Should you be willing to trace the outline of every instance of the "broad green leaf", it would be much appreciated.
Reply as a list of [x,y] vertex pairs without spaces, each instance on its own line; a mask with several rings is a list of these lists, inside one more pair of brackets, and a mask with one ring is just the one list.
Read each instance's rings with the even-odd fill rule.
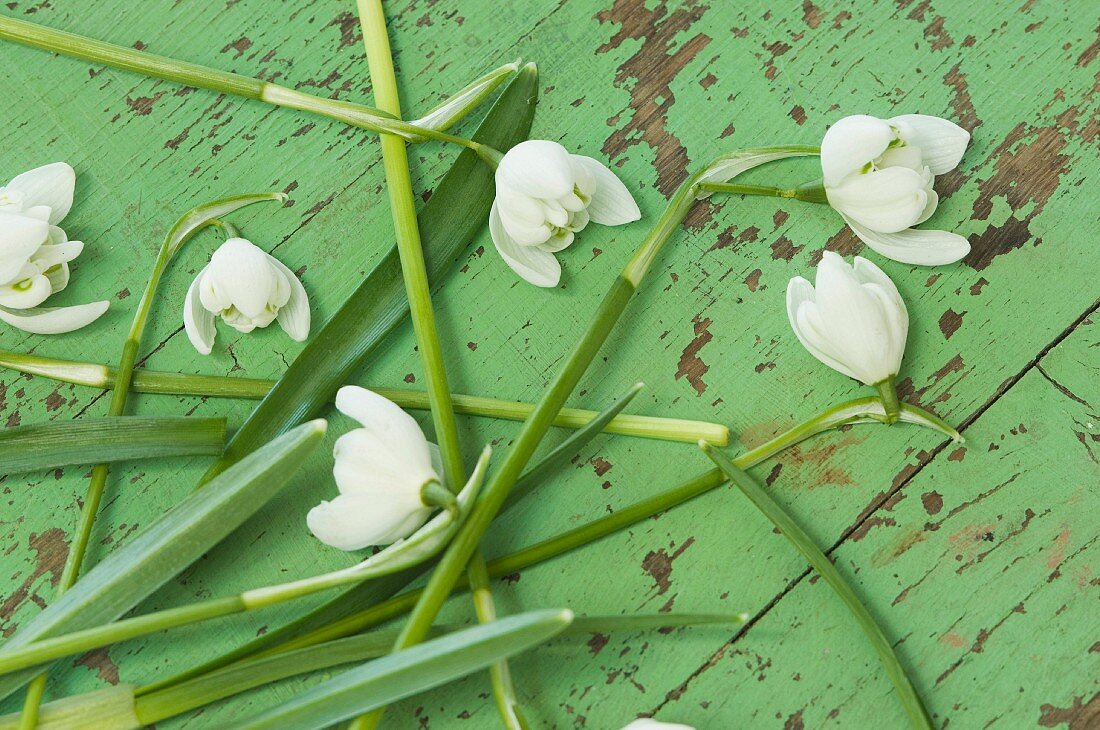
[[226,422],[223,418],[156,417],[112,417],[28,425],[0,431],[0,469],[9,474],[46,470],[68,465],[102,463],[177,456],[220,454],[225,442]]
[[[0,648],[0,657],[41,639],[108,623],[120,617],[223,539],[274,496],[293,476],[297,467],[320,442],[325,432],[326,422],[318,420],[303,425],[268,444],[226,471],[204,489],[192,494],[151,524],[136,537],[92,569],[58,600],[24,625]],[[0,676],[0,699],[16,690],[46,667],[42,665]]]
[[457,679],[540,644],[566,628],[572,620],[572,612],[565,608],[524,613],[463,630],[370,662],[316,686],[285,703],[233,726],[237,730],[259,730],[266,728],[320,729]]
[[[135,730],[144,726],[135,713],[134,685],[120,684],[115,686],[50,702],[41,707],[36,730]],[[22,730],[21,712],[0,717],[0,730]]]
[[[319,412],[376,349],[384,337],[404,321],[409,313],[396,246],[391,248],[333,317],[317,333],[227,445],[224,456],[208,471],[209,478],[277,435]],[[472,151],[463,151],[417,216],[430,280],[436,288],[458,260],[468,243],[484,228],[495,193],[494,174]],[[527,138],[537,101],[537,72],[525,68],[510,82],[472,138],[504,151]]]

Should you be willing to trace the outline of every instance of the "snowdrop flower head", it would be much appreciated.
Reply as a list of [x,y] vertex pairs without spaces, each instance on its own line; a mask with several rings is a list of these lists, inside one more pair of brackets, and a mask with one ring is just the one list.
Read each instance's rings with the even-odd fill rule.
[[640,211],[630,192],[612,171],[595,159],[570,153],[559,143],[542,140],[528,140],[516,145],[503,156],[496,171],[496,197],[490,213],[490,234],[498,251],[507,264],[525,280],[539,287],[555,287],[560,280],[561,266],[554,255],[574,243],[575,237],[591,223],[613,226],[625,224],[640,219]]
[[622,730],[696,730],[692,727],[687,725],[676,723],[668,723],[659,721],[649,718],[640,718],[625,726]]
[[382,396],[361,387],[345,386],[336,395],[336,409],[361,423],[361,427],[342,436],[335,445],[333,474],[340,494],[332,500],[322,502],[307,514],[307,526],[316,537],[326,544],[344,550],[356,550],[373,545],[386,545],[408,537],[425,523],[434,509],[423,502],[422,489],[429,483],[443,484],[437,447],[428,442],[416,421],[398,406]]
[[909,321],[906,307],[892,281],[872,262],[857,256],[851,266],[834,252],[825,252],[816,274],[816,287],[802,277],[793,278],[787,288],[787,307],[789,319],[798,339],[814,357],[839,372],[874,387],[891,381],[899,371],[906,343]]
[[39,307],[52,295],[67,287],[70,276],[69,263],[83,251],[83,242],[68,240],[65,231],[58,226],[71,209],[75,186],[75,171],[67,163],[59,162],[40,167],[18,175],[0,190],[0,319],[26,331],[42,334],[55,334],[75,330],[92,322],[106,311],[109,302],[104,301],[71,307],[55,308]]
[[225,323],[243,333],[266,327],[276,320],[287,334],[296,341],[305,341],[310,330],[310,313],[308,299],[303,287],[293,272],[275,258],[244,238],[231,237],[216,250],[207,266],[199,272],[188,291],[184,306],[184,324],[189,339],[200,353],[207,354],[211,352],[216,333],[216,316],[220,315]]
[[934,178],[957,167],[970,139],[968,132],[952,122],[934,116],[907,114],[883,120],[865,114],[843,117],[827,131],[821,143],[823,182],[830,205],[837,210],[860,239],[874,250],[890,259],[909,264],[936,265],[955,262],[969,253],[970,245],[964,237],[946,231],[918,230],[911,227],[926,221],[937,209],[938,196],[933,187]]

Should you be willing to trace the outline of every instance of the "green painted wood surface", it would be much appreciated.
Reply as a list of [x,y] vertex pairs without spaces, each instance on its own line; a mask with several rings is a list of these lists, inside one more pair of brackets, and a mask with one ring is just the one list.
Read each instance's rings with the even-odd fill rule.
[[[636,192],[645,217],[652,220],[687,168],[731,147],[816,140],[842,114],[919,112],[952,117],[975,134],[960,170],[937,181],[944,201],[932,223],[970,235],[975,251],[958,265],[924,270],[881,260],[908,301],[912,322],[902,395],[965,427],[966,448],[947,447],[929,431],[866,426],[821,438],[755,470],[837,561],[893,636],[939,724],[952,727],[1091,727],[1100,722],[1098,593],[1097,338],[1097,80],[1100,66],[1095,5],[1084,0],[974,3],[927,0],[849,4],[572,0],[562,3],[406,0],[388,5],[406,109],[425,108],[475,75],[519,54],[539,62],[544,88],[535,133],[608,160]],[[252,209],[238,216],[243,231],[302,274],[319,322],[332,312],[391,239],[377,144],[369,135],[340,125],[2,44],[2,177],[61,158],[78,169],[77,201],[65,229],[88,245],[59,304],[111,296],[113,309],[99,323],[71,336],[45,338],[0,328],[0,348],[73,358],[114,358],[162,232],[186,207],[225,194],[274,188],[290,193],[285,208]],[[738,634],[714,628],[560,641],[515,664],[528,715],[541,727],[616,728],[642,712],[703,727],[897,726],[903,719],[876,661],[849,618],[784,541],[731,489],[721,489],[587,550],[502,581],[497,592],[502,611],[566,604],[580,612],[746,610],[754,619]],[[648,384],[634,410],[726,422],[748,446],[859,389],[809,358],[789,331],[782,305],[786,280],[809,270],[824,247],[852,254],[862,246],[825,207],[729,198],[700,206],[666,253],[573,402],[598,408],[639,378]],[[16,0],[0,12],[342,98],[370,100],[353,4],[334,0],[204,3],[55,0],[44,4]],[[563,287],[547,293],[516,282],[483,234],[437,300],[453,388],[510,398],[535,399],[644,230],[644,221],[621,229],[594,228],[565,254]],[[490,556],[531,542],[671,485],[708,461],[691,447],[602,436],[545,492],[489,536]],[[0,635],[8,635],[50,600],[74,529],[87,468],[0,479]],[[138,610],[144,611],[348,563],[348,556],[319,550],[302,523],[305,509],[334,491],[321,453],[295,487]],[[198,238],[171,269],[148,338],[148,368],[274,378],[299,349],[275,328],[245,337],[221,328],[213,356],[198,357],[182,333],[178,303],[215,241],[213,234]],[[58,697],[118,681],[145,682],[286,621],[294,608],[283,607],[90,653],[51,675],[49,696]],[[89,559],[99,560],[191,489],[206,460],[182,459],[115,468]],[[98,392],[0,372],[0,423],[10,425],[106,413]],[[390,715],[394,727],[492,727],[496,720],[483,675],[401,704]],[[164,726],[211,729],[292,695],[308,678],[260,691]],[[362,373],[362,382],[400,385],[419,377],[411,333],[405,332]],[[244,416],[252,404],[136,395],[135,413]],[[429,144],[414,151],[416,189],[427,192],[455,152]],[[462,432],[471,457],[486,440],[504,446],[517,426],[463,418]],[[816,176],[812,160],[758,172],[761,182],[799,182]],[[468,620],[468,602],[451,601],[448,620]]]

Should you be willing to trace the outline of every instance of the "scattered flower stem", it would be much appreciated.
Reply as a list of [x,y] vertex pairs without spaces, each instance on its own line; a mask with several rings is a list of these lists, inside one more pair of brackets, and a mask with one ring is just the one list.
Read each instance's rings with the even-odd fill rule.
[[807,560],[837,594],[852,614],[876,651],[905,711],[913,728],[928,730],[934,728],[931,718],[886,635],[851,587],[832,562],[779,504],[748,474],[736,465],[723,453],[701,441],[700,447],[753,504],[765,515]]
[[[170,260],[193,235],[219,216],[257,202],[285,199],[279,193],[231,197],[214,202],[190,211],[180,218],[167,234],[155,260],[150,277],[136,310],[132,324],[123,346],[119,364],[114,373],[112,394],[107,417],[118,417],[124,414],[138,352],[160,282]],[[57,585],[58,599],[75,584],[80,573],[105,489],[110,466],[105,463],[98,463],[93,468],[89,485],[82,503],[78,527]],[[24,707],[24,725],[32,729],[37,722],[37,715],[46,680],[46,673],[31,681]]]
[[[196,375],[139,369],[133,373],[131,392],[167,395],[194,396],[261,400],[270,392],[276,381],[213,375]],[[702,438],[721,447],[729,444],[729,427],[710,422],[620,413],[605,426],[604,432],[629,436],[694,444]],[[115,368],[99,364],[61,360],[0,350],[0,365],[20,372],[93,388],[108,389],[114,386]],[[523,422],[535,407],[529,403],[452,393],[453,405],[457,414]],[[369,386],[372,390],[408,410],[427,410],[430,406],[426,391]],[[582,428],[598,415],[596,411],[563,407],[554,422],[554,426],[572,429]]]
[[[422,245],[419,232],[405,141],[393,135],[382,135],[380,142],[399,254],[416,339],[423,367],[433,422],[441,453],[445,477],[452,488],[466,481],[453,403],[449,387],[437,330]],[[379,108],[397,118],[401,117],[400,101],[382,0],[358,0],[357,7],[375,99]],[[511,730],[527,730],[518,710],[510,671],[504,658],[492,666],[491,677],[492,687],[505,724]],[[475,594],[474,606],[479,622],[486,623],[496,620],[496,612],[480,549],[476,547],[468,557]],[[488,162],[494,166],[501,155],[493,152]],[[399,641],[394,650],[405,648]]]
[[[681,186],[622,273],[616,278],[566,362],[524,424],[503,462],[494,470],[475,510],[444,554],[429,580],[401,635],[399,647],[410,646],[422,640],[489,526],[567,399],[579,382],[640,285],[650,265],[693,206],[701,192],[699,184],[719,176],[727,180],[748,169],[777,159],[818,154],[817,147],[785,146],[746,150],[719,158],[712,165],[693,175]],[[376,725],[377,720],[367,722],[362,720],[353,724],[354,730],[366,730]]]
[[[493,168],[501,153],[491,147],[426,126],[402,121],[397,115],[362,105],[315,96],[269,82],[153,54],[0,15],[0,38],[48,51],[181,84],[265,102],[269,104],[312,113],[377,133],[400,135],[411,143],[431,139],[458,145],[474,151]],[[494,88],[518,68],[517,62],[505,65],[482,77],[454,96],[469,96],[464,105],[438,117],[429,114],[424,121],[429,124],[452,123],[473,109]]]
[[806,202],[819,203],[828,203],[824,190],[819,183],[815,183],[787,189],[770,186],[728,183],[704,183],[699,184],[700,190],[707,193],[720,193],[796,199]]

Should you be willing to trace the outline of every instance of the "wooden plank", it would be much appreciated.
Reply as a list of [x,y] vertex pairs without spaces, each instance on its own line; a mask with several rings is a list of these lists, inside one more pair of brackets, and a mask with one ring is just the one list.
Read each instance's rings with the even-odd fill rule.
[[[971,234],[976,250],[965,264],[928,270],[881,262],[909,301],[913,329],[904,371],[906,396],[959,423],[974,416],[974,443],[992,442],[1016,411],[1059,417],[1060,433],[1037,428],[1008,440],[1077,454],[1079,438],[1031,361],[1094,305],[1100,261],[1081,224],[1096,226],[1088,178],[1096,173],[1096,33],[1082,19],[1087,3],[876,2],[854,15],[845,3],[809,2],[771,10],[728,3],[617,0],[535,4],[412,0],[389,6],[406,108],[422,107],[486,69],[520,54],[539,62],[545,86],[535,133],[613,162],[651,220],[687,169],[728,148],[789,141],[811,143],[841,114],[921,112],[951,116],[975,131],[961,170],[938,181],[945,200],[932,224]],[[1,177],[59,158],[78,167],[78,199],[65,230],[88,244],[63,303],[114,296],[108,317],[82,333],[48,339],[0,329],[0,348],[75,358],[113,359],[159,238],[178,212],[213,196],[262,189],[288,190],[292,203],[240,215],[244,232],[302,273],[318,322],[334,309],[389,240],[390,231],[375,143],[368,135],[302,116],[0,44],[6,75]],[[860,389],[815,365],[788,330],[782,303],[788,277],[807,273],[824,246],[850,254],[861,248],[827,208],[728,199],[702,206],[662,259],[575,402],[598,407],[640,378],[649,384],[636,409],[730,423],[748,445]],[[803,564],[768,528],[741,511],[731,491],[721,491],[578,554],[504,584],[503,609],[567,604],[580,611],[765,610],[803,573]],[[370,99],[352,6],[333,0],[277,4],[247,0],[199,9],[189,3],[104,1],[54,0],[48,7],[21,1],[4,7],[12,15],[345,98]],[[589,229],[565,255],[564,286],[547,294],[517,283],[482,235],[461,272],[437,299],[455,389],[514,398],[536,397],[644,230],[644,222],[623,229]],[[714,724],[751,717],[778,725],[801,709],[811,725],[845,701],[836,722],[894,708],[868,655],[843,668],[825,649],[862,647],[821,590],[802,581],[666,714]],[[823,438],[758,471],[822,544],[832,545],[860,524],[923,525],[913,489],[938,474],[965,468],[973,479],[1038,468],[995,451],[949,462],[932,435],[910,429],[873,428]],[[602,639],[579,655],[569,644],[537,653],[516,672],[535,717],[549,726],[613,727],[659,704],[730,638],[709,630]],[[523,545],[670,485],[707,462],[688,447],[601,438],[543,495],[490,538],[492,553]],[[0,481],[0,632],[8,634],[50,600],[76,518],[87,469]],[[305,510],[332,491],[324,454],[308,464],[302,483],[140,611],[346,563],[348,557],[319,550],[301,522]],[[951,708],[967,677],[1032,677],[994,637],[977,653],[936,644],[939,614],[918,629],[919,607],[976,576],[997,589],[958,634],[971,643],[1018,601],[1032,574],[1001,588],[983,563],[959,578],[945,568],[928,579],[925,598],[899,603],[887,620],[906,640],[933,707],[968,727],[992,718],[992,700]],[[149,338],[150,368],[271,377],[298,351],[277,329],[245,337],[221,330],[213,356],[198,357],[179,331],[178,302],[215,238],[198,239],[169,275]],[[145,681],[287,619],[281,609],[99,651],[52,677],[51,697],[112,681]],[[187,491],[205,465],[193,459],[115,470],[92,557],[100,558]],[[106,412],[95,392],[0,373],[0,423],[12,424]],[[492,723],[484,676],[403,706],[402,710],[435,729]],[[923,575],[937,541],[928,539],[880,570],[857,573],[882,606],[899,575]],[[395,386],[419,375],[411,333],[403,333],[361,380]],[[152,396],[135,398],[138,413],[245,416],[250,405]],[[293,683],[169,726],[211,727],[287,696]],[[1053,695],[1041,681],[1010,706],[1033,712],[1033,699],[1064,709],[1090,697],[1083,672]],[[1089,350],[1069,348],[1073,335],[1042,361],[1052,379],[1076,389]],[[1034,518],[1034,526],[993,555],[1030,566],[1055,517]],[[417,189],[428,190],[454,152],[434,145],[416,148]],[[505,447],[516,426],[468,420],[462,428],[470,454],[488,440]],[[1068,625],[1086,616],[1080,600],[1067,602],[1050,657],[1070,656],[1081,639]],[[839,552],[862,566],[862,550],[884,547],[900,528],[880,526]],[[1031,491],[1004,490],[1005,510],[1040,503],[1043,481],[1019,478]],[[760,181],[801,181],[817,174],[809,161],[757,174]],[[745,680],[757,654],[792,671],[763,669],[767,682]],[[960,656],[965,658],[941,690],[929,683]],[[852,678],[846,693],[822,684],[822,676]],[[1003,637],[1031,625],[1012,615]],[[451,618],[467,618],[467,604],[455,601]],[[1037,595],[1061,596],[1069,579]],[[351,426],[336,417],[335,436]]]

